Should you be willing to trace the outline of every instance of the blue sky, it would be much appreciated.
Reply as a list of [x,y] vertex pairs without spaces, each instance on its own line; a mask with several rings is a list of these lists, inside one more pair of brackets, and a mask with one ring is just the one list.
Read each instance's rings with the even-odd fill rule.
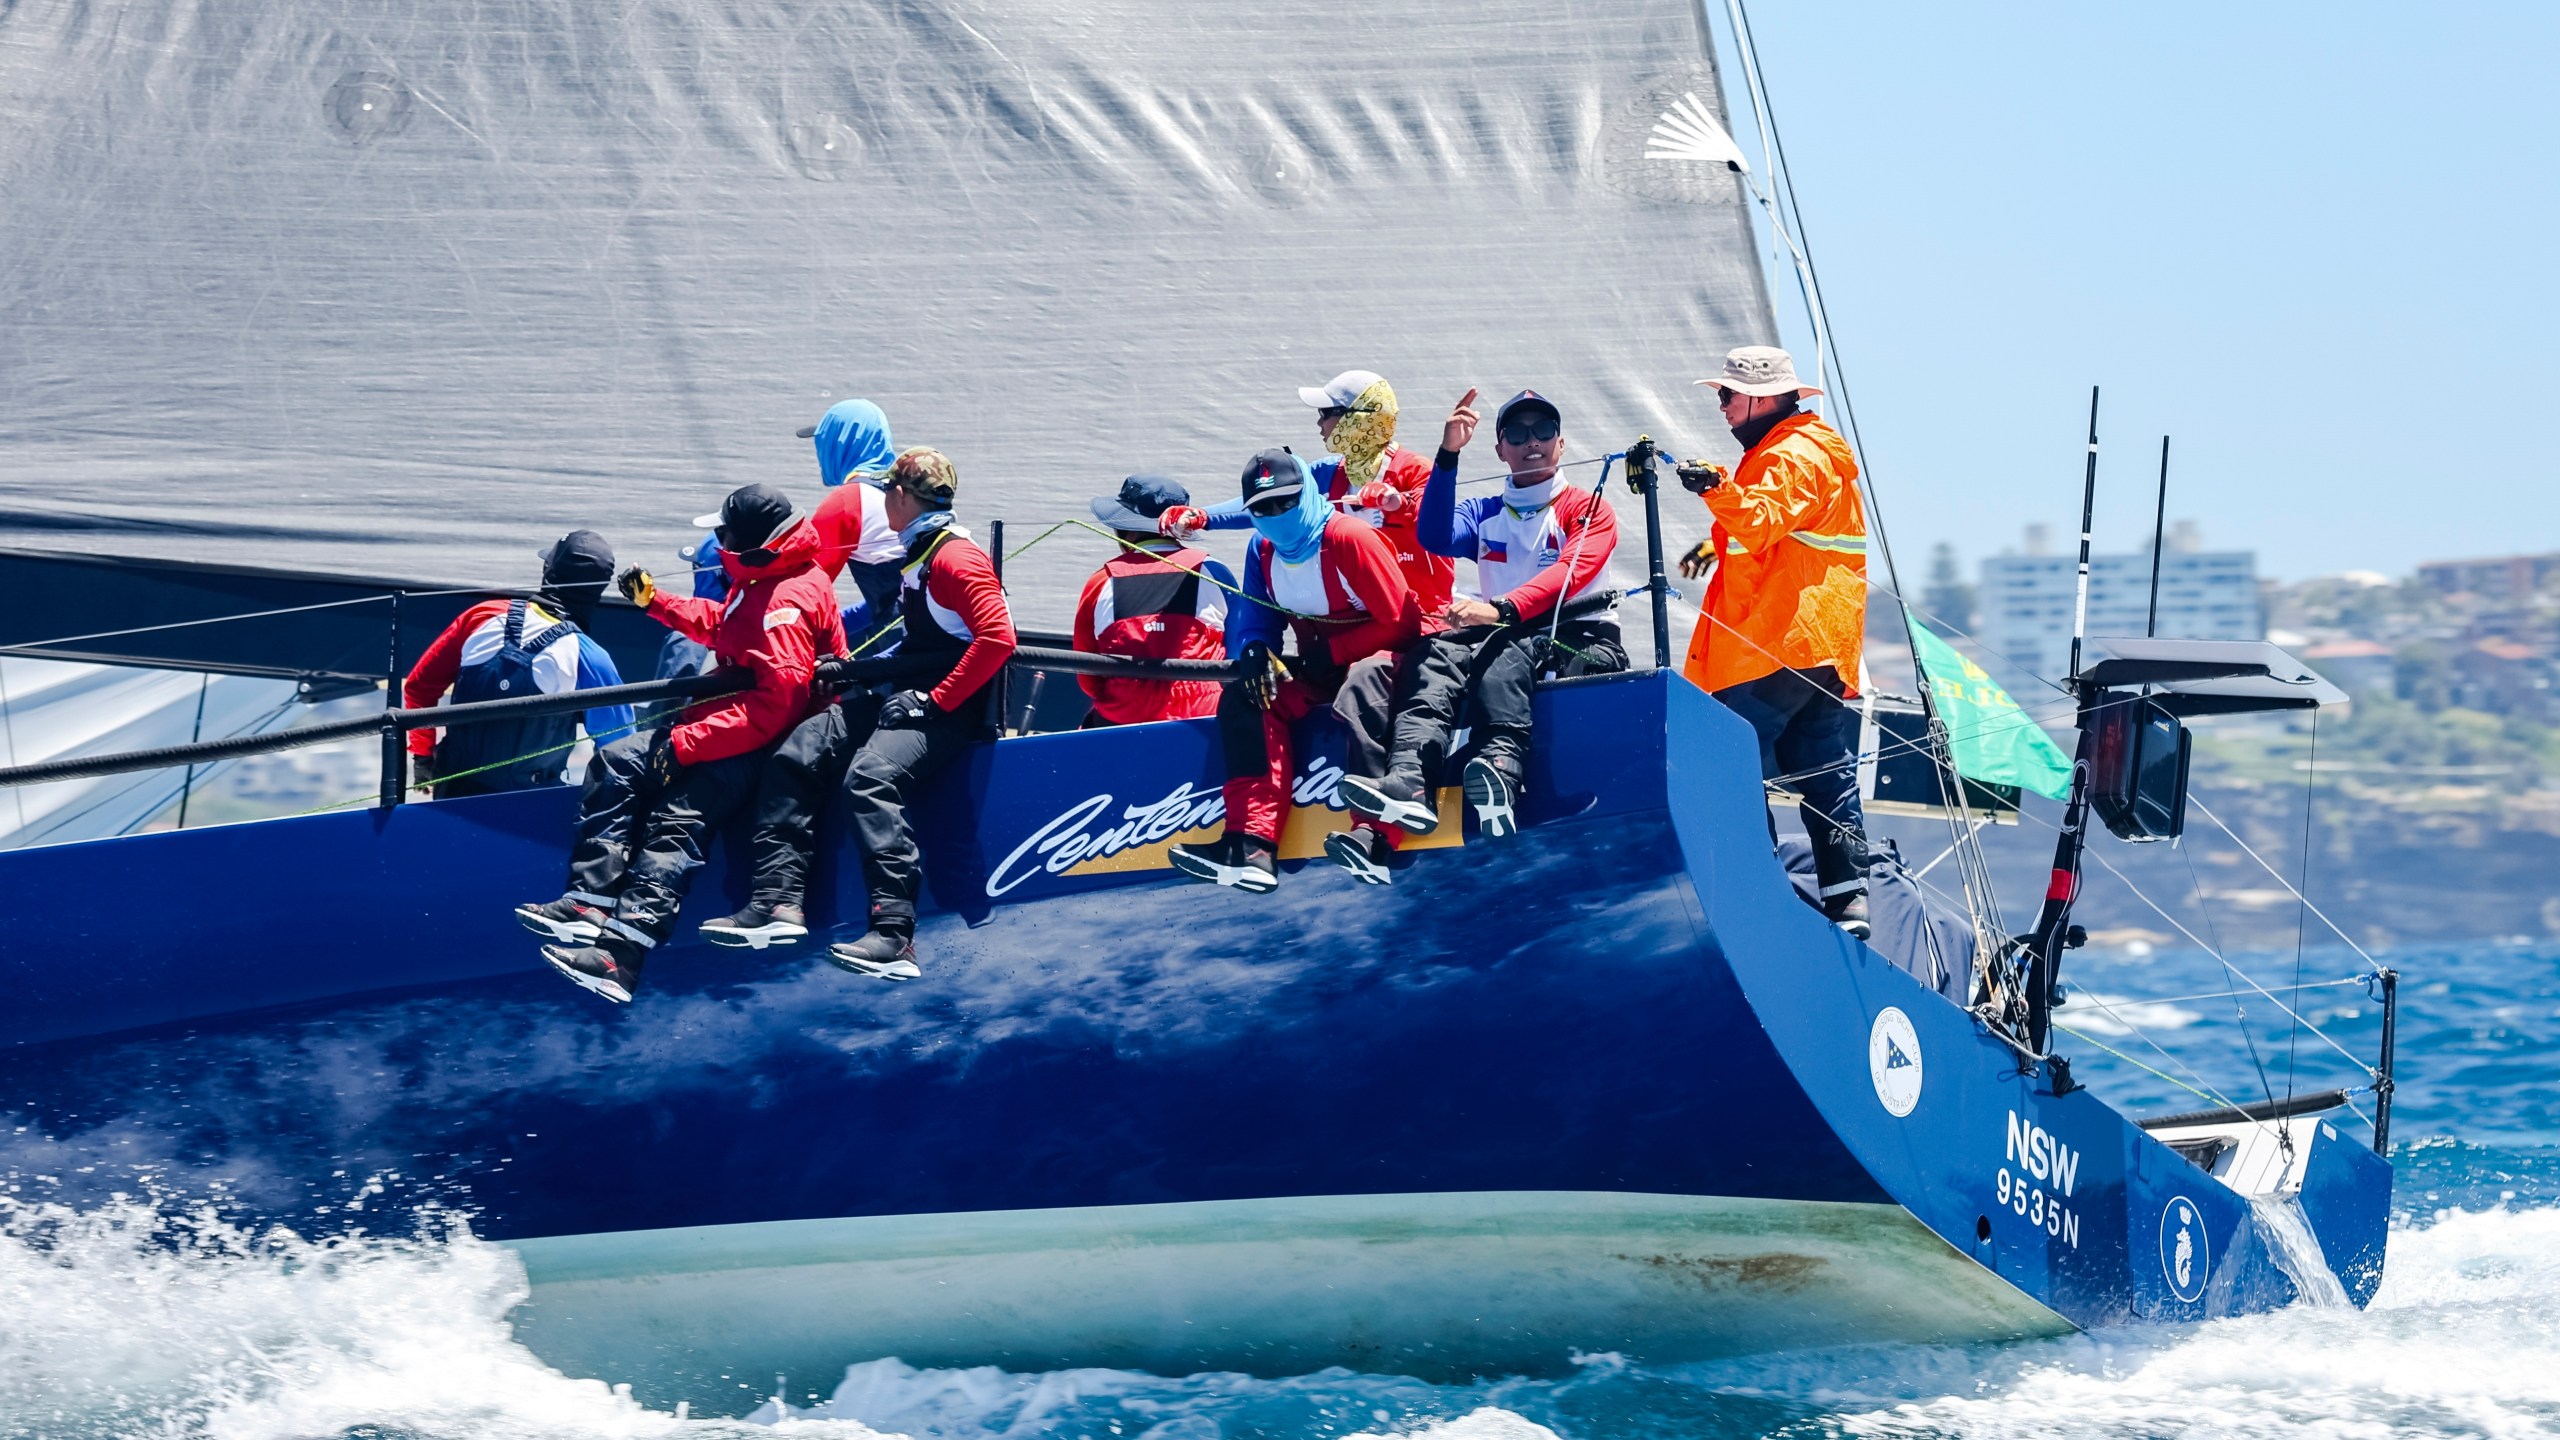
[[[2169,514],[2200,521],[2208,545],[2255,548],[2262,574],[2294,579],[2358,567],[2401,576],[2422,560],[2560,548],[2560,460],[2543,423],[2560,370],[2553,350],[2560,195],[2559,5],[1855,4],[1759,0],[1750,15],[1897,551],[1910,570],[1947,539],[1967,560],[2014,545],[2029,520],[2075,530],[2089,384],[2103,385],[2100,548],[2130,549],[2148,535],[2160,435],[2174,435]],[[1723,50],[1737,138],[1756,161],[1760,148],[1728,46]],[[1798,325],[1789,285],[1780,323]]]

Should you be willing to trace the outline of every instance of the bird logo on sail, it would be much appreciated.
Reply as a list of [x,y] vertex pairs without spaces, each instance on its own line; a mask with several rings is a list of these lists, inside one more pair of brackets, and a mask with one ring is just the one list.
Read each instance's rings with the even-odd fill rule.
[[1659,116],[1647,139],[1646,160],[1705,162],[1721,164],[1738,173],[1749,173],[1749,168],[1739,148],[1705,104],[1692,92],[1686,92]]

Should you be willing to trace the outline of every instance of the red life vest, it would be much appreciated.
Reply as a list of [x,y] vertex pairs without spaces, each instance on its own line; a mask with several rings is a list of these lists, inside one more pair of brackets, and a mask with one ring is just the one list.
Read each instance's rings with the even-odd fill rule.
[[[1126,551],[1105,564],[1090,585],[1090,609],[1081,628],[1090,630],[1094,652],[1150,659],[1224,659],[1225,594],[1196,573],[1210,560],[1205,551],[1185,547],[1166,553]],[[1208,681],[1163,681],[1116,677],[1079,677],[1103,718],[1118,724],[1197,717],[1216,713],[1220,686]]]

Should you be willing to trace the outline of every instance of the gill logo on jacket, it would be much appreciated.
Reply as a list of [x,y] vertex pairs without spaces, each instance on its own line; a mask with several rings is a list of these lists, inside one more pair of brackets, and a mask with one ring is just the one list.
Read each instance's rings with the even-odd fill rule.
[[[1171,868],[1171,845],[1212,839],[1224,825],[1225,808],[1222,788],[1184,781],[1156,800],[1114,807],[1118,798],[1105,791],[1073,804],[1025,838],[989,873],[983,890],[995,899],[1042,875],[1080,876]],[[1280,858],[1301,859],[1322,855],[1324,835],[1339,828],[1347,807],[1338,792],[1344,769],[1330,758],[1311,756],[1292,784],[1291,807],[1281,835]],[[1460,845],[1460,790],[1452,785],[1439,792],[1440,825],[1431,837],[1406,836],[1401,847],[1407,852]]]

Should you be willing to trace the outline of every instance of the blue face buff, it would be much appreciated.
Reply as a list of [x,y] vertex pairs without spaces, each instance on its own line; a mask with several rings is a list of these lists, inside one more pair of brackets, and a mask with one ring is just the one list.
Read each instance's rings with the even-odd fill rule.
[[1330,516],[1330,506],[1308,472],[1303,459],[1297,459],[1301,485],[1296,506],[1277,515],[1251,514],[1252,523],[1257,533],[1272,544],[1278,558],[1292,564],[1304,563],[1318,553],[1324,528]]

